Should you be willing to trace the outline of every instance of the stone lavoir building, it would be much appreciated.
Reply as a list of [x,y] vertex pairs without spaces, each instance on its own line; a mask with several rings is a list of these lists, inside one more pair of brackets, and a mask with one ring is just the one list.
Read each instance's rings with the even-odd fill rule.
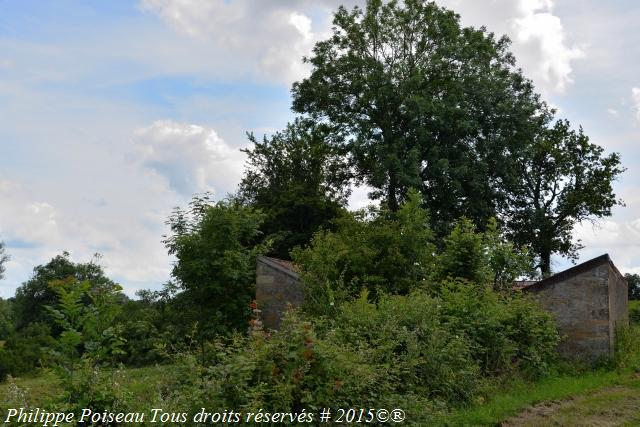
[[564,337],[559,349],[562,354],[571,357],[594,359],[601,356],[614,355],[616,330],[619,326],[628,326],[628,283],[612,262],[608,253],[598,257],[551,276],[545,279],[522,287],[523,291],[533,294],[543,307],[554,315],[559,332]]
[[[559,348],[561,353],[568,357],[594,359],[599,357],[612,355],[615,348],[615,334],[618,327],[628,325],[628,286],[625,279],[612,262],[609,256],[606,254],[598,257],[537,282],[518,282],[516,288],[533,295],[543,307],[554,315],[559,332],[564,338]],[[297,266],[291,262],[262,256],[257,261],[256,299],[262,311],[264,327],[271,329],[278,329],[282,315],[287,308],[301,306],[303,299],[303,294]]]

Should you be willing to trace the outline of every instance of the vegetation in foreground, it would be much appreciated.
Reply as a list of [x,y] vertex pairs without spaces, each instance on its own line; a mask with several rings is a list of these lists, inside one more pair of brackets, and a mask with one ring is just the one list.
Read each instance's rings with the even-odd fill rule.
[[[98,412],[148,411],[152,406],[190,414],[205,406],[211,411],[298,411],[323,407],[402,407],[411,425],[491,424],[515,415],[524,406],[618,383],[629,387],[615,396],[625,396],[635,390],[628,374],[637,369],[638,329],[621,331],[618,355],[598,370],[567,368],[554,352],[560,338],[549,315],[510,286],[515,277],[550,275],[552,253],[572,257],[580,247],[571,237],[576,223],[608,216],[618,201],[611,185],[623,171],[618,153],[607,154],[548,107],[520,71],[508,49],[509,42],[482,29],[463,28],[457,15],[430,2],[369,0],[365,9],[337,9],[332,36],[316,45],[310,58],[311,76],[293,85],[293,109],[301,115],[283,131],[259,141],[251,134],[246,173],[235,196],[215,201],[206,195],[196,196],[186,209],[177,208],[168,220],[171,233],[163,238],[169,253],[176,257],[171,280],[159,291],[144,291],[132,302],[104,273],[97,260],[76,264],[67,252],[38,267],[10,300],[0,300],[0,377],[9,378],[2,388],[4,409],[15,406],[79,413],[85,408]],[[255,257],[263,253],[293,259],[301,269],[305,295],[305,306],[286,315],[281,331],[263,331],[253,299]],[[367,184],[379,206],[351,213],[345,206],[350,184]],[[630,298],[640,298],[640,277],[630,275]],[[0,279],[8,256],[0,243]],[[14,382],[9,376],[36,373],[41,376]],[[632,305],[631,319],[639,319],[638,306]]]

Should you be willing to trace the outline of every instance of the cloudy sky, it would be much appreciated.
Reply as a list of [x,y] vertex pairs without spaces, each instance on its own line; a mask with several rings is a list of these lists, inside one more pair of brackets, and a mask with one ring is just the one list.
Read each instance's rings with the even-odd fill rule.
[[[31,276],[32,268],[67,249],[75,261],[87,262],[98,251],[106,270],[131,296],[139,288],[157,288],[168,279],[172,262],[161,242],[167,216],[174,206],[184,206],[194,192],[211,191],[219,197],[234,191],[242,172],[245,132],[268,133],[282,128],[291,119],[289,85],[309,72],[300,61],[316,41],[327,36],[332,11],[341,3],[350,6],[363,2],[350,0],[56,0],[0,0],[0,235],[11,257],[5,279],[0,282],[0,297],[12,296],[15,288]],[[576,230],[586,247],[581,253],[582,261],[608,251],[623,272],[640,272],[640,176],[635,163],[640,159],[640,17],[640,3],[630,0],[607,2],[595,0],[443,0],[439,3],[460,12],[463,23],[510,35],[518,62],[546,99],[576,126],[581,124],[592,140],[610,151],[619,151],[628,170],[615,188],[627,204],[594,230],[589,223]],[[556,269],[569,265],[557,258]]]

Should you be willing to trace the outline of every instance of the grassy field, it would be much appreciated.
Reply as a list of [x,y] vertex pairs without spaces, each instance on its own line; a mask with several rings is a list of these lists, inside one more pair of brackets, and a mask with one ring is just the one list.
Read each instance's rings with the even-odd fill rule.
[[[535,383],[520,381],[515,381],[492,393],[487,401],[468,408],[458,410],[440,419],[439,423],[444,426],[494,426],[502,423],[506,426],[546,426],[603,425],[606,419],[606,425],[640,425],[640,377],[625,371],[606,371],[602,370],[575,376],[565,376],[545,379]],[[24,377],[0,384],[0,402],[16,401],[14,384],[26,393],[26,402],[32,407],[46,407],[48,399],[62,391],[53,375],[45,373],[36,377]],[[125,388],[132,393],[132,406],[142,410],[148,410],[149,402],[153,401],[163,379],[163,366],[127,369]]]
[[[560,406],[554,409],[566,409],[565,423],[550,425],[578,425],[579,415],[590,407],[590,400],[576,400],[577,397],[587,397],[599,391],[619,387],[623,387],[640,400],[640,379],[634,377],[626,372],[618,372],[596,371],[577,376],[550,377],[535,383],[527,382],[515,382],[492,394],[485,402],[456,411],[440,420],[442,425],[461,426],[494,426],[512,417],[516,417],[531,408],[541,404],[546,404],[568,401],[574,402],[574,406],[584,406],[583,410],[579,411],[575,408]],[[513,425],[524,425],[515,420]]]
[[[63,391],[54,373],[44,371],[37,376],[30,376],[11,379],[0,384],[0,417],[4,417],[9,402],[12,407],[26,406],[46,408],[51,397],[59,394]],[[142,411],[146,411],[160,389],[163,382],[163,372],[166,368],[159,366],[138,368],[127,368],[123,376],[123,386],[131,395],[131,407]]]

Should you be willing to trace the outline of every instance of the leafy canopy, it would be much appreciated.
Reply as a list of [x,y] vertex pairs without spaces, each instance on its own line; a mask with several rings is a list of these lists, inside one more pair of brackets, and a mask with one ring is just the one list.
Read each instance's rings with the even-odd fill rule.
[[254,148],[243,150],[247,155],[246,171],[239,187],[238,199],[264,212],[264,221],[260,228],[265,236],[271,236],[274,241],[270,254],[277,257],[288,259],[290,250],[296,246],[307,244],[315,232],[322,227],[329,227],[332,219],[339,215],[344,208],[348,194],[348,170],[340,154],[329,140],[331,136],[326,126],[316,124],[308,120],[298,119],[293,123],[289,124],[286,129],[260,141],[251,133],[249,138]]
[[182,293],[181,299],[186,303],[184,317],[198,322],[199,336],[204,338],[246,329],[249,312],[249,302],[254,298],[255,260],[257,255],[265,250],[266,246],[258,244],[261,234],[260,229],[264,216],[259,210],[245,206],[234,200],[227,200],[212,202],[209,195],[195,196],[185,211],[177,207],[167,222],[171,229],[171,235],[165,238],[164,242],[170,254],[177,258],[171,273]]
[[504,38],[497,39],[485,30],[462,27],[456,14],[433,3],[420,0],[393,1],[369,0],[364,10],[357,7],[350,11],[341,6],[334,15],[332,36],[316,44],[312,56],[306,60],[312,67],[311,76],[293,85],[293,108],[333,127],[355,170],[356,178],[372,187],[374,198],[384,199],[391,210],[396,211],[410,188],[419,189],[431,214],[431,219],[439,235],[447,233],[451,222],[464,215],[472,219],[477,226],[484,225],[504,199],[507,184],[514,179],[511,156],[522,149],[532,131],[531,117],[543,107],[531,84],[514,68],[515,60],[508,50],[509,40]]
[[544,276],[551,273],[551,254],[558,253],[573,258],[577,257],[577,251],[583,247],[573,240],[573,230],[576,224],[609,216],[613,207],[622,204],[613,191],[613,182],[624,171],[618,153],[604,154],[604,148],[590,142],[581,128],[577,131],[571,129],[568,121],[560,120],[541,128],[535,140],[518,159],[518,172],[522,179],[518,188],[511,195],[509,212],[505,217],[513,242],[528,246],[538,258],[538,264]]
[[[49,318],[45,306],[55,306],[59,297],[49,283],[58,280],[67,280],[71,278],[79,282],[89,282],[91,286],[91,292],[113,291],[119,289],[118,285],[107,277],[98,262],[100,255],[96,254],[93,260],[87,263],[76,263],[71,260],[68,251],[55,257],[46,264],[35,267],[33,277],[22,284],[16,291],[14,303],[15,323],[16,328],[20,329],[34,322],[47,322]],[[125,298],[121,293],[121,298]]]

